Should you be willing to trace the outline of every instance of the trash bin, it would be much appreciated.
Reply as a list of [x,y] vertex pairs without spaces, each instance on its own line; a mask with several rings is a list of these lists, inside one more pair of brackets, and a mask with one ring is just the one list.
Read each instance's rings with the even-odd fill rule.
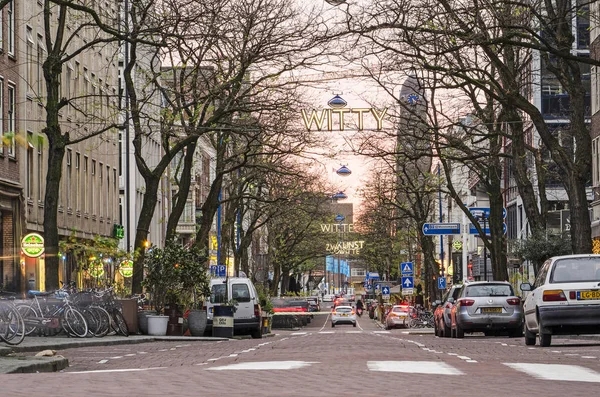
[[137,303],[137,299],[123,299],[116,301],[122,306],[122,313],[128,328],[130,334],[138,334],[138,326]]
[[262,324],[262,335],[267,334],[270,332],[269,321],[269,317],[267,316],[261,318]]
[[222,337],[229,338],[233,337],[234,325],[234,306],[224,306],[218,305],[213,307],[214,315],[213,317],[212,334],[213,337]]

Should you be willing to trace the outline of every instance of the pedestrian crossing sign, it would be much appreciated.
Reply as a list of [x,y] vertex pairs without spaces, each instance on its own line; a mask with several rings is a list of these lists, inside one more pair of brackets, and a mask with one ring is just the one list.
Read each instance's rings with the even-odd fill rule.
[[412,275],[413,273],[413,263],[411,262],[405,262],[400,265],[402,275]]

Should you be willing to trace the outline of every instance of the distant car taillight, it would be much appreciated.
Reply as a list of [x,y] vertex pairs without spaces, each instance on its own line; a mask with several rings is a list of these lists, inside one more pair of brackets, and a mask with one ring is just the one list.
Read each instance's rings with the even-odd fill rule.
[[547,290],[543,292],[543,301],[546,302],[551,301],[549,302],[558,301],[566,301],[567,299],[563,291],[561,290]]
[[508,298],[507,301],[508,304],[511,305],[519,305],[520,303],[520,299],[518,298]]
[[260,317],[261,315],[261,310],[260,305],[256,304],[254,306],[254,316],[256,317]]
[[462,306],[472,306],[475,302],[474,300],[470,299],[461,299],[457,302]]

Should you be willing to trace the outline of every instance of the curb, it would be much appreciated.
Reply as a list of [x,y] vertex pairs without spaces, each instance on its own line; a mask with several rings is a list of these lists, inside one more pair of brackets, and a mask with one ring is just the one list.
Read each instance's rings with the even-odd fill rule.
[[61,356],[56,356],[54,357],[7,357],[0,359],[0,373],[4,374],[27,373],[50,372],[57,372],[69,367],[68,359]]

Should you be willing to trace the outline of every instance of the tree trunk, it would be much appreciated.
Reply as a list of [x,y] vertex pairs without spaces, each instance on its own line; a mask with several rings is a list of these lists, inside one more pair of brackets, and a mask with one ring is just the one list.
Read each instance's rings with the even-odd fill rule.
[[430,303],[441,298],[441,293],[437,286],[437,278],[439,275],[440,270],[436,261],[435,260],[435,246],[432,237],[423,235],[421,229],[419,229],[418,236],[423,254],[425,274],[423,277],[425,284],[423,291],[428,295]]
[[148,238],[149,230],[153,217],[156,206],[158,189],[160,184],[160,177],[153,176],[151,177],[145,177],[146,187],[141,210],[139,216],[134,243],[134,247],[135,253],[134,258],[132,282],[132,293],[137,294],[142,293],[142,282],[144,278],[144,260],[147,247],[145,245]]
[[166,229],[166,236],[165,240],[169,241],[175,237],[177,225],[184,210],[186,205],[190,189],[194,156],[197,142],[195,141],[187,145],[185,155],[183,168],[179,182],[178,191],[175,198],[175,203],[174,203],[169,216]]
[[60,194],[60,182],[62,175],[63,160],[65,153],[65,138],[61,135],[57,120],[49,112],[47,118],[48,122],[44,132],[48,138],[49,144],[48,170],[46,177],[46,188],[44,202],[44,221],[45,257],[45,287],[46,291],[51,291],[59,288],[59,276],[58,272],[59,264],[59,237],[57,220],[58,202],[58,198]]

